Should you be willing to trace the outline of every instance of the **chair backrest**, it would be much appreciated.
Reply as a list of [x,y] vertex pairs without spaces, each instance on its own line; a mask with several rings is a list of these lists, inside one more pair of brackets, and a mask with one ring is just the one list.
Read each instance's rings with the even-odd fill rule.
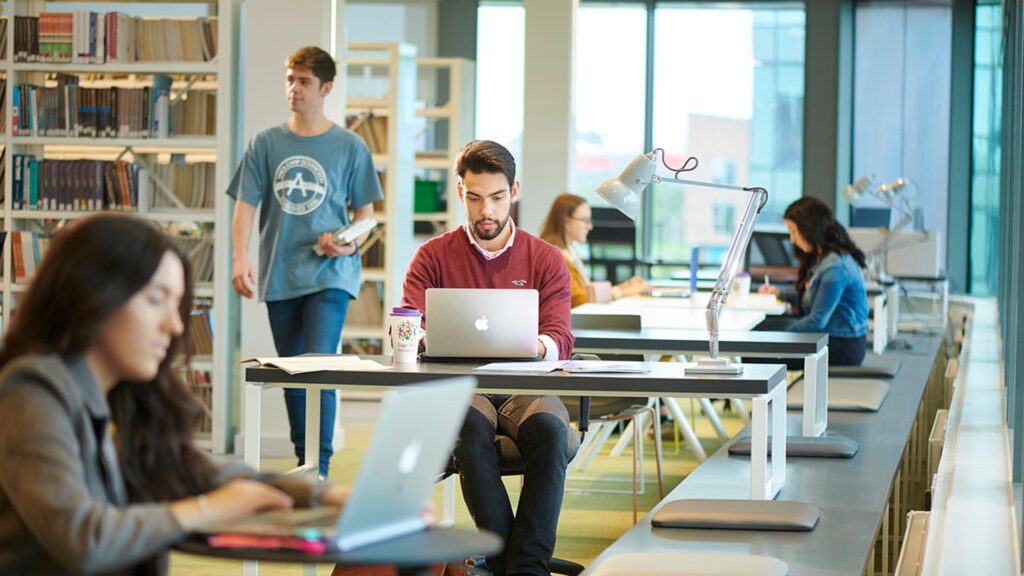
[[641,316],[636,314],[573,314],[571,318],[571,329],[576,330],[596,329],[617,330],[640,331],[642,327]]

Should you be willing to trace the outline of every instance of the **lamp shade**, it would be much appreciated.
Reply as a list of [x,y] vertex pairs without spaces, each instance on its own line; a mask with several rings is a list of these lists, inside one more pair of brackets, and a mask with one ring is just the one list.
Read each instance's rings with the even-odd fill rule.
[[872,174],[861,178],[858,180],[844,187],[842,191],[843,196],[854,206],[859,206],[862,197],[868,189],[874,178]]
[[625,167],[617,178],[606,180],[599,185],[595,190],[598,194],[626,216],[635,220],[640,211],[642,193],[644,189],[653,179],[656,165],[653,154],[647,154],[637,156]]

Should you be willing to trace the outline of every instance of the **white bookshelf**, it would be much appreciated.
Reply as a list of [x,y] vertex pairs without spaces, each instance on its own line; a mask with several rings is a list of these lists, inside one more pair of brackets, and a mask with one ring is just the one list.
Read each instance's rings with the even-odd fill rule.
[[[413,124],[416,77],[416,48],[410,45],[398,43],[353,43],[348,46],[342,69],[346,77],[343,81],[347,91],[346,114],[367,113],[387,117],[386,152],[373,155],[374,166],[384,177],[384,208],[376,212],[383,249],[383,266],[364,267],[363,282],[380,286],[381,321],[368,324],[355,322],[351,312],[342,331],[343,347],[347,352],[352,340],[378,340],[386,350],[387,310],[400,304],[402,284],[413,247],[411,228],[414,160]],[[365,304],[358,301],[350,303],[350,309]]]
[[[434,82],[427,84],[435,90],[435,96],[443,86],[446,93],[443,98],[424,97],[422,101],[428,103],[417,109],[417,116],[426,119],[433,130],[427,132],[435,141],[418,143],[425,149],[425,153],[418,154],[416,161],[417,175],[444,182],[446,207],[444,211],[414,214],[414,221],[431,223],[435,234],[454,228],[464,223],[465,216],[457,195],[456,178],[452,172],[457,155],[462,146],[474,138],[475,82],[475,64],[466,58],[420,58],[417,62],[420,74],[433,76]],[[434,99],[445,100],[434,105],[428,104]]]
[[[233,435],[233,384],[237,377],[239,337],[237,313],[230,304],[230,221],[229,200],[224,194],[236,164],[234,134],[236,125],[234,106],[238,67],[236,51],[241,0],[213,0],[182,2],[217,19],[217,56],[209,62],[129,62],[94,64],[14,62],[15,27],[14,16],[33,16],[48,10],[49,2],[37,0],[10,0],[2,3],[7,29],[6,58],[0,61],[0,71],[7,77],[5,125],[0,141],[5,148],[4,173],[3,230],[42,230],[53,222],[76,219],[92,214],[86,211],[13,209],[13,154],[32,154],[38,159],[112,159],[123,155],[129,162],[137,155],[180,154],[214,163],[213,209],[151,207],[142,195],[159,193],[156,186],[140,187],[139,209],[125,212],[156,222],[212,227],[213,251],[213,281],[198,283],[195,296],[213,300],[212,318],[214,327],[212,354],[192,359],[192,369],[209,372],[212,384],[211,429],[204,436],[203,445],[217,452],[225,452]],[[84,75],[82,86],[144,86],[154,73],[176,76],[172,92],[187,84],[217,91],[214,135],[174,136],[167,138],[84,138],[23,135],[13,136],[13,93],[18,83],[42,84],[48,75],[58,73]],[[28,285],[14,282],[10,234],[3,245],[2,312],[3,327],[9,325],[11,314]],[[112,8],[131,14],[131,4]],[[166,14],[167,19],[182,18],[180,12]],[[55,10],[67,11],[68,3],[61,3]]]

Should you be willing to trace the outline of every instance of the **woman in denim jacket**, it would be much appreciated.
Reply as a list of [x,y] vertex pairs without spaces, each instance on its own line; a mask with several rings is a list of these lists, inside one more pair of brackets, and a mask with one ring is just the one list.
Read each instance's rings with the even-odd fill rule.
[[[837,222],[828,206],[816,198],[804,197],[791,204],[784,213],[784,219],[799,265],[795,293],[779,295],[789,300],[797,316],[787,328],[792,331],[805,332],[824,332],[829,334],[829,363],[833,365],[859,365],[863,361],[867,347],[868,306],[863,277],[865,258],[863,252],[855,245],[842,225]],[[769,286],[761,286],[761,292],[779,294],[779,289]]]

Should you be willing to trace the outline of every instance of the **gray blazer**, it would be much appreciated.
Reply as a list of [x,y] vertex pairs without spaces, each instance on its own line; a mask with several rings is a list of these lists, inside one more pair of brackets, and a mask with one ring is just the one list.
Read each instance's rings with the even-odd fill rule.
[[[165,503],[130,504],[110,433],[110,407],[83,358],[66,359],[56,355],[26,357],[12,361],[0,375],[0,574],[53,575],[62,574],[99,574],[110,575],[167,574],[167,549],[181,541],[186,534]],[[308,505],[320,487],[300,480],[286,480],[283,487],[295,497],[297,506]],[[252,472],[237,466],[232,472],[224,468],[223,479]]]

